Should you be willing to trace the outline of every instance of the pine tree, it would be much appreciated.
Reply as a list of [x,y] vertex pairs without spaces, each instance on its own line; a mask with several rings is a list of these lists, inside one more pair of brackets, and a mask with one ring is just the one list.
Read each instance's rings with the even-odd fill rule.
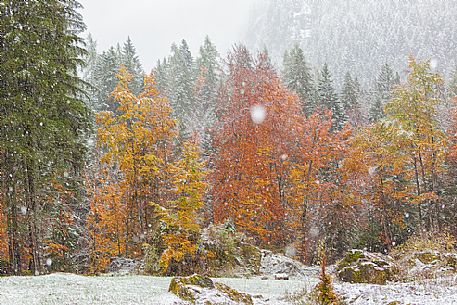
[[156,66],[153,71],[154,76],[156,80],[157,86],[159,92],[163,97],[167,97],[171,95],[169,92],[169,66],[168,62],[166,58],[164,58],[162,62],[159,58]]
[[83,79],[89,83],[90,99],[92,109],[96,111],[113,111],[118,108],[118,104],[112,102],[111,93],[117,85],[117,80],[116,75],[121,65],[124,65],[129,72],[134,76],[131,85],[132,90],[136,95],[142,90],[143,84],[143,70],[134,46],[129,36],[122,48],[119,44],[97,55],[96,44],[89,35],[88,42],[89,54],[85,59],[86,66],[83,72]]
[[333,86],[333,82],[332,77],[327,65],[326,63],[323,67],[320,75],[318,81],[317,91],[318,107],[331,110],[332,112],[332,119],[333,123],[332,125],[334,129],[341,129],[345,123],[345,119],[342,107],[337,95]]
[[138,94],[141,92],[143,85],[143,75],[144,73],[140,61],[130,37],[129,36],[124,44],[122,49],[121,60],[121,64],[125,66],[128,72],[133,76],[132,80],[130,84],[131,89],[134,94]]
[[[81,81],[76,75],[85,51],[81,47],[83,40],[77,35],[85,29],[81,17],[77,11],[80,7],[78,2],[71,0],[63,1],[51,0],[49,1],[14,1],[2,2],[0,24],[2,35],[0,35],[0,76],[0,148],[0,169],[6,192],[4,200],[7,208],[10,272],[17,274],[29,266],[34,275],[43,272],[43,259],[52,254],[51,244],[58,244],[52,239],[59,225],[68,223],[63,218],[72,217],[72,205],[64,199],[66,192],[74,194],[77,201],[77,192],[81,190],[80,178],[85,152],[84,137],[90,126],[90,113],[84,102],[80,100],[81,93]],[[26,261],[22,254],[30,252],[30,261]],[[23,206],[23,216],[17,213],[19,206]],[[71,184],[72,191],[66,186]]]
[[210,129],[214,124],[216,120],[216,102],[220,80],[221,68],[219,64],[219,55],[215,47],[207,36],[203,45],[200,49],[200,54],[196,61],[197,77],[195,87],[195,104],[190,123],[191,125],[191,130],[200,134],[202,145],[204,148],[209,149],[210,143]]
[[112,47],[98,56],[95,66],[90,77],[91,84],[93,87],[92,97],[95,111],[112,111],[116,109],[118,105],[113,103],[110,95],[116,86],[117,82],[116,74],[121,64],[121,53],[113,47]]
[[303,111],[307,116],[311,115],[314,110],[315,93],[311,71],[307,64],[303,50],[296,44],[291,50],[285,52],[283,60],[283,81],[289,89],[297,93],[303,106]]
[[86,43],[86,49],[87,53],[84,57],[84,65],[82,71],[82,79],[91,81],[90,80],[90,75],[94,66],[96,65],[97,57],[98,59],[97,47],[97,43],[93,38],[91,34],[89,34],[85,41]]
[[454,69],[453,74],[452,72],[450,80],[449,82],[448,91],[451,98],[453,98],[457,97],[457,65]]
[[399,84],[400,80],[398,74],[395,74],[390,65],[386,63],[381,67],[381,71],[376,81],[376,84],[374,96],[375,99],[373,104],[370,109],[370,121],[375,122],[384,116],[384,112],[383,108],[391,99],[394,87]]
[[174,111],[174,117],[179,120],[181,134],[187,134],[190,132],[189,123],[194,104],[195,106],[194,85],[194,80],[195,76],[194,69],[194,61],[188,45],[186,41],[183,39],[180,45],[173,44],[171,48],[172,53],[169,59],[169,96],[170,102]]
[[348,118],[349,122],[353,125],[355,125],[361,122],[361,118],[360,107],[359,101],[361,92],[360,85],[357,79],[353,79],[349,72],[345,76],[344,80],[343,89],[341,95],[341,101],[345,117]]

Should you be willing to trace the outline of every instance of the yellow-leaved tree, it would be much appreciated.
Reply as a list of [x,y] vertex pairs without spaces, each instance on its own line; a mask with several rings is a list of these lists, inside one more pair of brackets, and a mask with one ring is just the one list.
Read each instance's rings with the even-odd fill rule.
[[172,167],[175,199],[169,202],[167,209],[163,213],[163,220],[167,226],[167,232],[164,236],[164,241],[166,248],[162,254],[160,259],[160,263],[162,270],[165,274],[177,274],[194,273],[198,260],[197,255],[200,236],[200,215],[199,210],[204,206],[203,197],[206,187],[204,180],[206,175],[205,168],[205,162],[200,160],[200,156],[199,145],[192,141],[183,142],[182,154],[181,158]]
[[440,229],[440,189],[442,189],[442,175],[445,171],[446,136],[438,124],[436,108],[440,102],[440,87],[442,83],[441,77],[431,71],[429,62],[417,62],[411,57],[409,63],[410,72],[406,83],[398,86],[395,90],[392,98],[385,107],[385,118],[373,125],[359,131],[352,141],[344,165],[345,177],[357,188],[364,204],[367,208],[370,228],[367,235],[370,240],[365,240],[365,245],[372,251],[387,250],[405,238],[412,227],[425,226],[430,230]]
[[153,77],[148,75],[144,77],[144,90],[137,96],[128,88],[132,78],[125,67],[121,67],[118,75],[119,83],[111,95],[119,105],[115,112],[102,112],[97,115],[97,152],[100,156],[96,171],[89,223],[93,243],[91,254],[92,271],[104,271],[111,256],[139,257],[142,253],[142,245],[146,240],[149,228],[156,227],[160,206],[165,206],[171,197],[171,168],[172,142],[177,135],[175,120],[171,118],[172,110],[167,100],[161,96],[157,90]]

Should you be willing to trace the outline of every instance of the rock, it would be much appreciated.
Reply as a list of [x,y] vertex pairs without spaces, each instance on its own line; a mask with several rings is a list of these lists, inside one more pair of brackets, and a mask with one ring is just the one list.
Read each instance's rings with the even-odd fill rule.
[[261,260],[260,273],[265,276],[273,277],[277,274],[285,274],[292,278],[302,278],[310,276],[316,276],[318,273],[318,269],[311,267],[307,267],[301,263],[283,255],[279,254],[275,254],[270,251],[266,250],[262,250],[261,253],[262,255]]
[[143,261],[139,260],[132,259],[120,257],[112,257],[109,265],[106,271],[110,274],[113,275],[133,275],[142,274],[142,270],[144,269],[144,265]]
[[194,302],[198,298],[198,294],[201,294],[201,289],[195,288],[196,287],[214,289],[215,287],[213,282],[210,278],[203,276],[197,275],[193,275],[188,277],[176,277],[171,280],[169,288],[169,292],[173,293],[182,299],[187,301]]
[[418,259],[421,263],[426,264],[431,264],[435,262],[440,260],[440,253],[436,251],[424,251],[422,252],[417,252],[413,254],[413,258],[416,259]]
[[277,273],[279,274],[275,274],[274,278],[276,279],[274,280],[289,280],[289,275],[284,273]]
[[447,266],[454,268],[454,269],[457,273],[457,253],[444,253],[442,256]]
[[342,260],[336,265],[336,271],[338,278],[345,282],[356,283],[387,284],[385,282],[394,280],[399,271],[399,269],[391,257],[377,253],[372,253],[361,250],[350,250]]
[[205,252],[212,254],[212,258],[208,259],[206,263],[211,276],[218,277],[248,277],[260,274],[261,258],[261,250],[255,246],[241,233],[236,231],[233,225],[226,223],[221,225],[212,225],[202,231],[201,245]]
[[253,305],[253,301],[251,296],[249,294],[241,293],[230,287],[224,284],[220,283],[215,283],[216,289],[221,292],[226,294],[231,300],[239,303],[240,304]]
[[247,268],[248,272],[253,275],[256,275],[261,274],[260,273],[262,254],[261,250],[257,247],[253,245],[245,243],[241,243],[241,246],[240,246],[242,262]]
[[421,279],[430,279],[453,274],[457,272],[457,253],[441,253],[435,250],[423,251],[397,254],[399,265],[402,266],[402,273],[400,279],[406,281]]
[[201,304],[210,305],[225,304],[232,305],[239,304],[252,305],[254,304],[252,298],[249,294],[242,293],[222,283],[214,283],[210,278],[196,274],[188,277],[176,277],[172,279],[169,288],[169,292],[173,293],[182,299],[193,304]]

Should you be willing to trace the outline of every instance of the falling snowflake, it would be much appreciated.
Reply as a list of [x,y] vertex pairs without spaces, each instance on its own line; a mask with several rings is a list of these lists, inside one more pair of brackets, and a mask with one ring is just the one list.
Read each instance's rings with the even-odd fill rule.
[[254,123],[257,124],[262,124],[264,121],[267,115],[265,107],[261,105],[254,105],[256,106],[252,106],[250,110],[251,114],[251,118]]

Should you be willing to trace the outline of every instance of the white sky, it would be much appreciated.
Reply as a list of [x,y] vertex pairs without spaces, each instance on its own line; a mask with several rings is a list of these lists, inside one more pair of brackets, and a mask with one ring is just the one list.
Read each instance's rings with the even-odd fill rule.
[[102,51],[119,42],[124,42],[129,35],[136,48],[145,71],[149,72],[158,59],[168,55],[172,42],[179,42],[184,38],[188,41],[194,57],[207,34],[211,39],[215,43],[220,53],[224,54],[234,43],[241,42],[244,35],[243,29],[249,18],[249,10],[255,0],[78,0],[85,7],[81,12],[88,29],[98,44],[98,50]]

